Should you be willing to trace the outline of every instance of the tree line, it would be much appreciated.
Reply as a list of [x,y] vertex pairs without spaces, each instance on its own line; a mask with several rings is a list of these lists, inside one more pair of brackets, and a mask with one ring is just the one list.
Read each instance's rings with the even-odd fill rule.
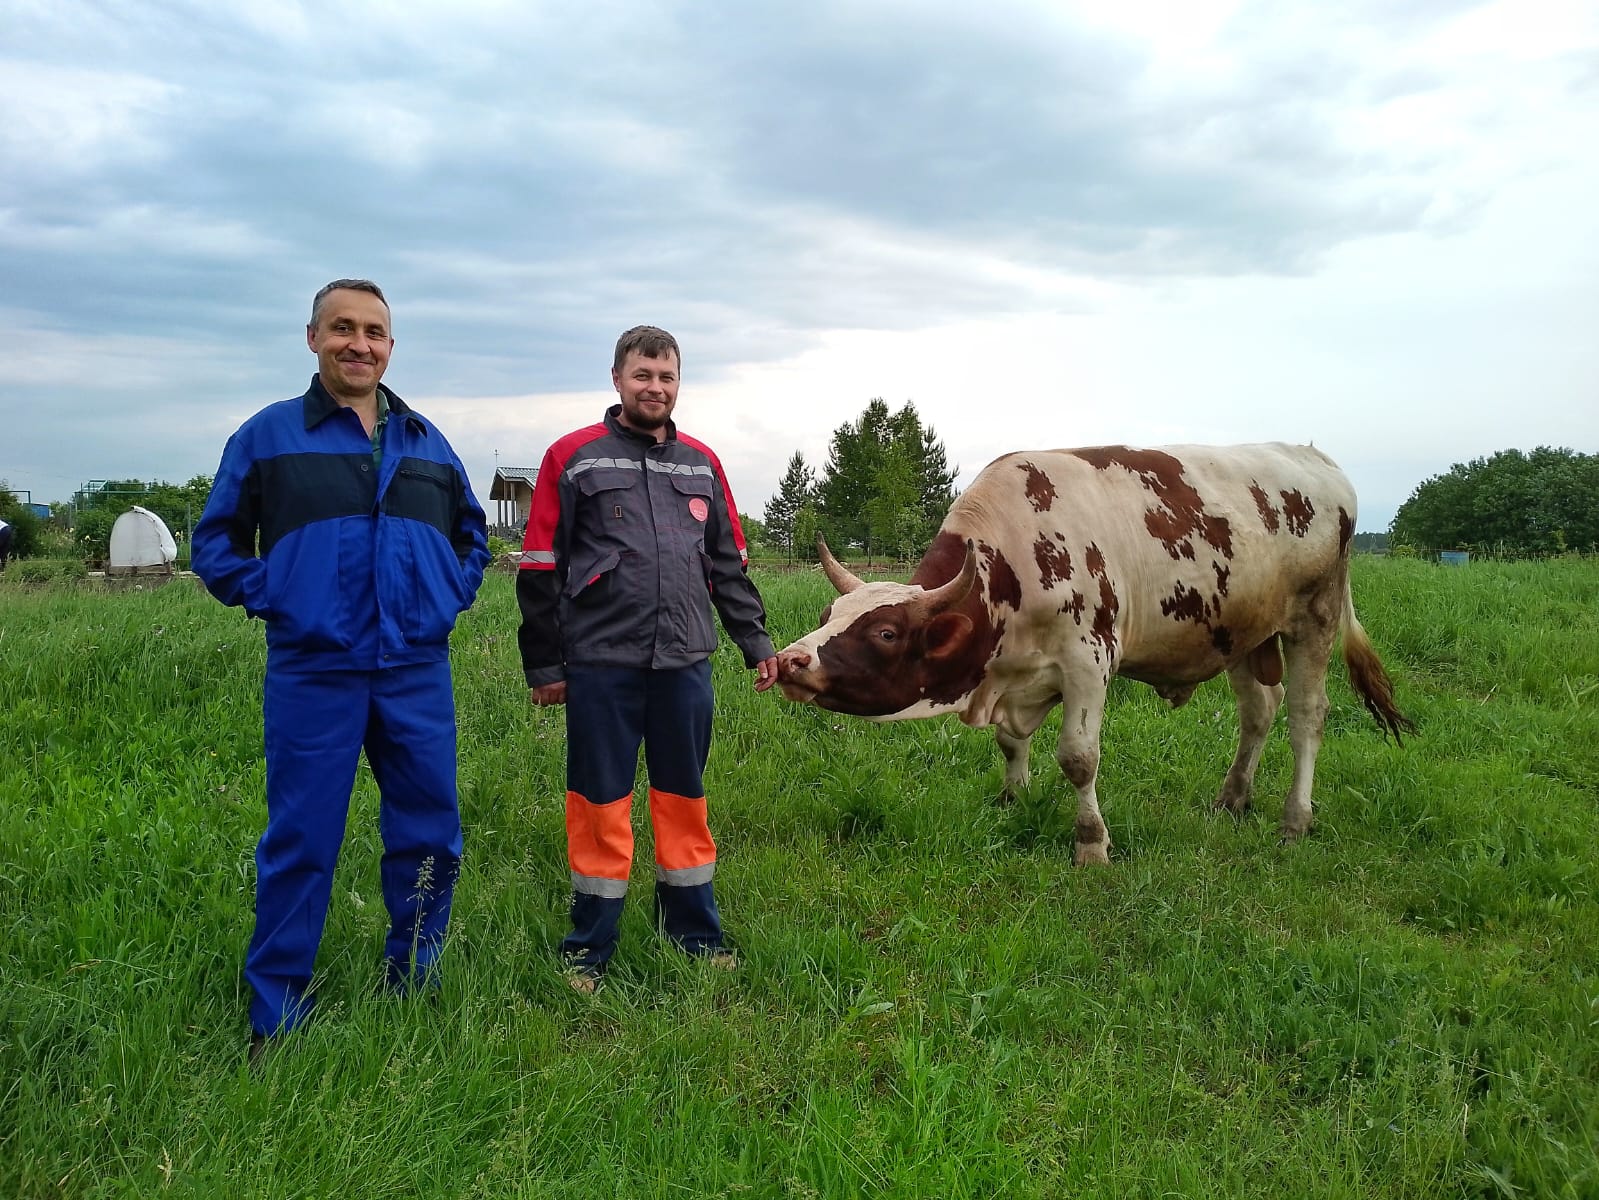
[[[950,467],[944,445],[908,402],[895,413],[882,398],[873,398],[858,418],[835,429],[820,475],[796,450],[775,494],[767,502],[760,525],[765,543],[793,558],[812,560],[819,531],[837,551],[852,549],[873,558],[915,561],[930,543],[955,495],[956,467]],[[1383,540],[1392,551],[1462,549],[1513,557],[1599,552],[1599,455],[1540,446],[1529,452],[1506,450],[1459,465],[1420,484],[1398,510]],[[53,503],[50,525],[71,530],[72,548],[87,559],[106,559],[111,528],[118,516],[136,504],[156,513],[181,541],[199,518],[211,489],[211,476],[198,475],[181,485],[163,481],[117,480],[78,493],[71,504]],[[24,558],[43,551],[44,524],[0,482],[0,516],[17,528],[12,553]]]
[[[812,559],[818,531],[838,550],[855,549],[867,556],[915,561],[930,543],[954,497],[954,470],[933,428],[922,423],[912,403],[893,413],[883,399],[875,398],[855,421],[842,425],[832,434],[827,461],[819,476],[797,450],[762,516],[766,543],[793,558]],[[1599,455],[1540,446],[1528,453],[1514,448],[1458,465],[1421,483],[1398,510],[1386,534],[1357,534],[1357,548],[1397,551],[1463,549],[1509,557],[1540,557],[1570,552],[1599,553]]]
[[1398,509],[1389,530],[1392,549],[1474,550],[1504,557],[1539,557],[1570,552],[1599,553],[1599,454],[1583,454],[1568,448],[1539,447],[1530,452],[1512,449],[1453,466],[1449,472],[1426,479]]
[[827,460],[819,476],[798,451],[793,454],[776,493],[769,500],[761,517],[766,542],[791,558],[813,559],[818,531],[836,551],[855,547],[871,562],[877,556],[914,561],[930,543],[955,495],[954,480],[959,469],[949,465],[946,450],[933,428],[923,424],[912,402],[893,413],[883,398],[873,398],[856,420],[839,426],[831,436]]

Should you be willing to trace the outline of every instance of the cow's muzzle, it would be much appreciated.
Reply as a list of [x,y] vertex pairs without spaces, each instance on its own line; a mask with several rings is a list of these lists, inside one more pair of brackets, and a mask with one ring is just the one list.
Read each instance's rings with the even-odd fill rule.
[[791,645],[778,653],[778,686],[788,700],[803,703],[813,703],[820,689],[812,668],[813,658],[809,651]]

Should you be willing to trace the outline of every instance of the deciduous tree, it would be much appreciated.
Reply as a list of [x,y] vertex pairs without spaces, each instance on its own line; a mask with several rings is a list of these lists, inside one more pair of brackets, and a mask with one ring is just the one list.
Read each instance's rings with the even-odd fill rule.
[[1599,455],[1584,454],[1565,448],[1538,447],[1529,453],[1513,449],[1453,466],[1449,472],[1424,481],[1399,508],[1389,530],[1393,544],[1432,549],[1472,549],[1513,556],[1540,556],[1572,550],[1599,551]]

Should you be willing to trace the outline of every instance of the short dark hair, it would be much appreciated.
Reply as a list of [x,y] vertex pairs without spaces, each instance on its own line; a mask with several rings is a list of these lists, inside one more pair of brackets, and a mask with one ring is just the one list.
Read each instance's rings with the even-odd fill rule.
[[314,297],[308,327],[315,330],[325,298],[335,290],[352,290],[365,292],[376,296],[388,308],[387,300],[379,286],[369,279],[336,279],[320,289]]
[[624,332],[617,340],[613,362],[613,370],[620,371],[628,355],[635,352],[649,358],[663,358],[669,352],[676,357],[681,370],[682,357],[677,341],[671,334],[657,327],[644,325],[634,327]]

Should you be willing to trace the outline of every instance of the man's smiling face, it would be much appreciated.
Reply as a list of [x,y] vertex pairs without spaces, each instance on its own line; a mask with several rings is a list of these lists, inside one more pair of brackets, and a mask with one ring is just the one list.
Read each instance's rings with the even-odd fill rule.
[[383,300],[367,292],[340,288],[324,297],[316,324],[307,331],[308,346],[317,356],[322,384],[335,399],[344,404],[360,403],[374,397],[393,350],[389,311]]

